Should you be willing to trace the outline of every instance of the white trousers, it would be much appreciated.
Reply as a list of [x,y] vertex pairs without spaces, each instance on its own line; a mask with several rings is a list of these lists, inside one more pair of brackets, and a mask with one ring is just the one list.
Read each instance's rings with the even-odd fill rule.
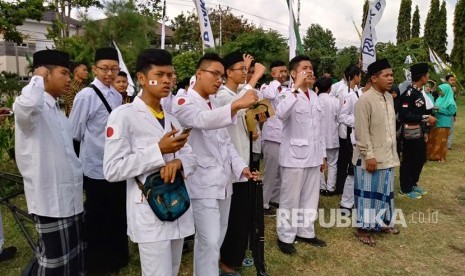
[[143,276],[174,276],[178,275],[181,261],[183,245],[183,239],[172,240],[155,242],[141,243],[138,244],[142,273]]
[[333,149],[326,149],[327,161],[327,181],[325,178],[325,174],[323,171],[321,174],[320,189],[331,191],[331,192],[335,190],[336,181],[337,175],[337,163],[339,151],[339,148],[335,148]]
[[277,231],[279,240],[286,243],[293,243],[296,235],[306,238],[315,238],[314,225],[317,218],[319,196],[320,166],[308,168],[291,168],[281,167],[282,182],[280,194],[280,207],[277,216]]
[[354,204],[354,176],[352,175],[348,175],[345,182],[342,196],[340,204],[342,207],[349,208],[353,208]]
[[227,230],[230,206],[231,202],[231,197],[222,200],[218,199],[191,199],[194,216],[194,222],[196,231],[194,245],[194,276],[218,275],[220,251],[220,248],[223,242]]
[[280,143],[265,140],[263,143],[264,167],[263,186],[263,196],[264,208],[267,209],[269,208],[269,201],[279,202],[280,196],[279,197],[281,182],[282,182],[281,175],[279,167],[279,153]]

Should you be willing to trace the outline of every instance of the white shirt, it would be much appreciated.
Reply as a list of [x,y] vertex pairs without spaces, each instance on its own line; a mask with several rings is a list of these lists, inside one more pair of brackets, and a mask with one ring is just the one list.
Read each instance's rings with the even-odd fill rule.
[[324,133],[326,144],[326,149],[330,149],[339,148],[339,139],[338,130],[339,122],[338,118],[340,110],[340,105],[338,99],[332,96],[327,93],[319,93],[318,98],[322,110],[324,129]]
[[15,115],[15,144],[16,162],[23,177],[27,205],[29,213],[47,217],[62,218],[69,217],[83,212],[83,180],[81,163],[74,152],[73,147],[71,131],[68,121],[63,112],[58,108],[56,100],[49,94],[44,91],[44,84],[42,76],[34,76],[28,85],[24,87],[20,96],[16,98],[13,108]]
[[[281,143],[282,131],[282,122],[275,114],[267,119],[263,126],[262,131],[262,141],[271,141]],[[275,80],[266,85],[262,85],[260,92],[261,96],[266,99],[270,100],[272,107],[276,111],[278,105],[281,100],[280,96],[285,92],[288,88],[283,87],[279,81]]]
[[[246,180],[241,177],[243,169],[247,166],[236,150],[232,143],[226,128],[228,126],[236,123],[237,119],[236,115],[231,116],[231,103],[222,107],[216,106],[216,103],[202,98],[193,88],[189,88],[188,93],[180,97],[176,96],[173,102],[172,107],[173,114],[179,121],[183,127],[193,127],[188,139],[188,142],[197,158],[198,166],[193,175],[187,179],[187,184],[191,198],[196,199],[224,199],[232,196],[232,182],[233,176],[241,181]],[[209,108],[209,101],[213,109]]]
[[304,168],[321,166],[326,155],[326,146],[323,132],[324,126],[322,122],[322,109],[319,103],[318,97],[314,91],[309,90],[310,100],[300,89],[296,97],[290,90],[281,95],[282,99],[277,108],[276,115],[282,120],[283,124],[282,141],[280,146],[279,159],[279,165],[283,167],[296,168]]
[[[79,157],[83,165],[84,175],[90,178],[97,179],[105,179],[103,173],[103,161],[105,137],[105,130],[109,113],[101,100],[92,88],[87,87],[77,93],[74,101],[72,110],[69,118],[74,140],[81,142],[80,149],[80,153]],[[92,83],[100,90],[110,106],[113,110],[122,104],[122,96],[112,87],[107,87],[101,81],[96,78]]]
[[[355,105],[359,98],[363,93],[360,88],[357,92],[351,90],[351,92],[345,98],[343,102],[339,116],[340,127],[339,128],[339,136],[344,139],[347,139],[347,127],[354,128],[355,124]],[[352,144],[356,144],[354,131],[352,130],[351,136],[350,136]]]
[[158,171],[170,161],[176,158],[181,160],[185,177],[190,177],[198,165],[189,145],[185,144],[183,148],[174,154],[162,154],[158,145],[159,141],[165,133],[171,131],[171,123],[174,128],[181,130],[175,135],[180,135],[182,129],[178,121],[169,114],[165,114],[164,127],[157,120],[146,105],[140,98],[136,97],[133,103],[122,106],[113,111],[108,120],[106,135],[104,162],[104,171],[106,179],[113,182],[127,180],[126,206],[127,212],[128,234],[133,242],[152,242],[184,238],[194,233],[194,222],[191,208],[174,222],[160,221],[151,209],[146,200],[142,198],[140,190],[135,180],[135,176],[143,183],[148,175]]
[[340,99],[340,96],[338,95],[342,94],[340,93],[346,91],[347,93],[347,85],[345,80],[343,79],[340,80],[340,81],[333,84],[332,85],[331,87],[330,96],[333,96],[339,99]]
[[[353,127],[354,123],[354,114],[353,116],[355,102],[351,104],[353,104],[353,106],[348,106],[351,108],[346,108],[348,107],[347,105],[352,103],[347,103],[348,99],[349,96],[352,95],[356,97],[355,93],[354,92],[358,90],[356,90],[350,89],[350,92],[346,92],[342,99],[340,97],[341,103],[340,101],[341,107],[341,112],[343,116],[349,114],[351,111],[350,115],[352,116],[351,126],[348,125],[347,122],[343,122],[345,118],[344,117],[342,122],[340,118],[340,123],[338,133],[339,133],[339,137],[343,139],[347,139],[347,126],[352,127]],[[344,113],[342,113],[343,111],[344,109]],[[360,94],[361,96],[361,91]]]
[[[237,120],[236,124],[231,125],[227,127],[228,133],[234,146],[238,153],[242,158],[245,164],[249,164],[250,158],[250,148],[249,137],[247,129],[245,114],[246,114],[246,109],[243,109],[237,112]],[[248,84],[240,90],[238,94],[228,88],[226,85],[221,86],[216,95],[212,97],[212,101],[219,107],[224,106],[230,104],[234,101],[239,98],[243,95],[250,89],[252,89]],[[233,179],[234,182],[237,182],[237,179]]]

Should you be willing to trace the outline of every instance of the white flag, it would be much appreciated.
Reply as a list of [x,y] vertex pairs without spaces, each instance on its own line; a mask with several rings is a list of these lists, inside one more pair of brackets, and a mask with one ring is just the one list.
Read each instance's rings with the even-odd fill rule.
[[196,8],[199,20],[200,30],[202,38],[203,44],[202,48],[205,50],[207,48],[215,48],[214,39],[213,35],[206,5],[204,0],[193,0],[196,6]]
[[375,2],[371,2],[367,16],[365,27],[363,31],[362,38],[362,62],[363,66],[362,69],[366,72],[368,65],[376,61],[376,52],[375,48],[377,41],[376,33],[375,28],[380,20],[386,5],[386,0],[376,0]]
[[413,61],[411,55],[408,55],[406,58],[404,63],[407,64],[413,64]]
[[116,49],[118,53],[119,64],[120,70],[126,73],[128,77],[128,82],[129,84],[127,90],[128,96],[133,96],[135,91],[135,86],[131,76],[125,64],[120,51],[119,49],[114,41],[112,41],[114,46]]
[[297,43],[296,38],[294,24],[293,4],[293,0],[289,0],[289,60],[290,60],[296,56]]

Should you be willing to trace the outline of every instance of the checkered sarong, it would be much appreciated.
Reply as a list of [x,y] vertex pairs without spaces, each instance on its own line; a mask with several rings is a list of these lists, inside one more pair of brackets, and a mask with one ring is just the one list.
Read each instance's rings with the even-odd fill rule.
[[61,275],[65,276],[76,275],[84,275],[84,247],[81,235],[82,213],[74,216],[66,218],[53,218],[34,215],[35,226],[39,237],[38,247],[36,250],[37,266],[35,266],[33,275]]
[[[354,181],[355,183],[354,191],[356,215],[357,215],[357,227],[362,229],[380,231],[382,227],[388,227],[393,219],[394,209],[394,168],[383,169],[379,169],[372,173],[369,173],[357,165]],[[380,217],[380,220],[376,221],[376,216]]]

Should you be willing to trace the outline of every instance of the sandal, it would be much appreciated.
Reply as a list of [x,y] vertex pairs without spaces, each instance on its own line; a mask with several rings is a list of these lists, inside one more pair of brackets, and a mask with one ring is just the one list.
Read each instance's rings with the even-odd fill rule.
[[357,231],[354,233],[358,240],[364,244],[365,244],[369,246],[373,247],[376,245],[376,241],[375,240],[369,232],[361,232]]
[[381,233],[389,234],[398,235],[400,232],[400,230],[396,228],[392,227],[393,228],[387,227],[381,229]]

